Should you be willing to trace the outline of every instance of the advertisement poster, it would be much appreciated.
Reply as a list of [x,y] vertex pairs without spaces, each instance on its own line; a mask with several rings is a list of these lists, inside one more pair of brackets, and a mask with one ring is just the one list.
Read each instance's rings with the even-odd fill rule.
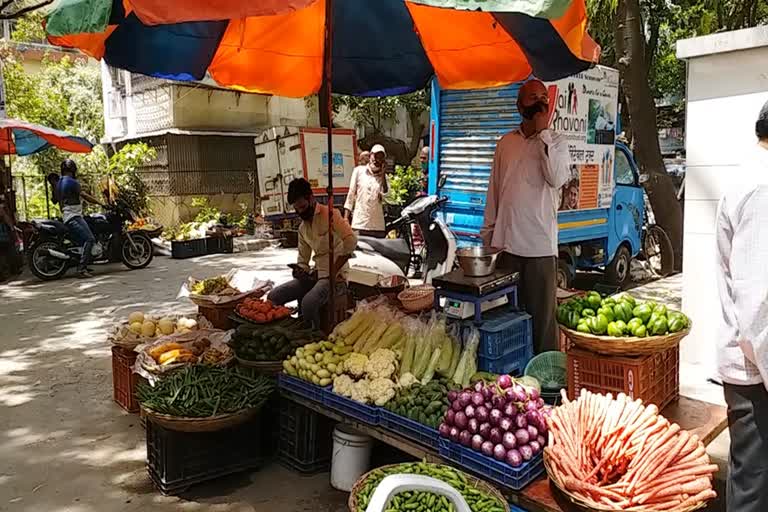
[[[309,182],[316,194],[326,194],[329,156],[327,149],[327,133],[325,129],[309,128],[302,128],[300,132],[301,136],[302,156],[304,167],[304,176]],[[333,154],[331,159],[333,167],[333,185],[335,193],[346,193],[349,189],[352,173],[356,164],[357,150],[355,130],[335,129],[333,137]]]
[[567,137],[571,174],[570,178],[561,190],[559,210],[607,208],[611,205],[614,185],[613,170],[615,151],[615,133],[618,111],[619,71],[598,66],[582,73],[548,84],[551,109],[551,129]]

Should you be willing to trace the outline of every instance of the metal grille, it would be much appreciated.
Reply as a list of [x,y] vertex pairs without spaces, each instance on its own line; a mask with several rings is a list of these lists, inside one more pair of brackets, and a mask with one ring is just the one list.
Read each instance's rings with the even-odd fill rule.
[[136,114],[136,129],[137,133],[144,133],[157,131],[162,129],[171,128],[172,124],[172,113],[173,103],[171,97],[173,87],[169,84],[168,84],[149,90],[142,92],[134,92],[131,98]]
[[439,173],[447,179],[438,194],[448,196],[450,200],[446,207],[448,224],[460,235],[477,235],[481,227],[488,184],[496,143],[503,135],[519,126],[521,121],[516,105],[520,84],[514,84],[507,87],[483,90],[444,90],[440,92],[439,133]]

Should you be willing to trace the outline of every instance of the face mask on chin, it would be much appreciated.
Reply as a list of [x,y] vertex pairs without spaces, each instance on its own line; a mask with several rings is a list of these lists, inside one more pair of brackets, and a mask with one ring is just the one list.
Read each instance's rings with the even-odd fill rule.
[[548,106],[544,101],[539,101],[529,106],[524,106],[521,113],[524,118],[528,120],[532,120],[535,116],[537,114],[541,112],[548,112]]
[[311,205],[307,209],[300,213],[299,212],[299,217],[303,220],[307,221],[312,219],[314,217],[315,211],[315,204]]

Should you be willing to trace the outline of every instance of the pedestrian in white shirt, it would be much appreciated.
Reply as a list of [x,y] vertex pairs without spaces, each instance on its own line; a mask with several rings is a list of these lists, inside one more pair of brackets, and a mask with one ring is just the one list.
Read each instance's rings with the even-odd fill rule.
[[383,146],[377,144],[371,148],[369,162],[365,165],[357,166],[353,171],[349,189],[344,207],[346,216],[355,232],[361,235],[378,237],[383,238],[385,234],[385,222],[383,206],[383,198],[388,189],[385,173],[386,163],[386,152]]
[[519,293],[520,302],[533,319],[534,349],[536,353],[557,349],[557,332],[555,316],[556,302],[556,277],[558,246],[557,212],[559,204],[559,190],[570,177],[567,159],[567,143],[564,138],[549,129],[549,101],[546,86],[538,80],[532,80],[521,86],[517,105],[523,120],[520,128],[502,137],[496,147],[487,196],[483,228],[480,233],[486,245],[502,248],[505,252],[499,256],[499,267],[520,272]]
[[724,194],[719,205],[716,223],[717,253],[717,280],[721,306],[717,339],[718,366],[727,405],[731,443],[726,503],[728,512],[764,512],[768,509],[768,101],[760,112],[756,126],[758,145],[750,151],[745,160],[743,182]]

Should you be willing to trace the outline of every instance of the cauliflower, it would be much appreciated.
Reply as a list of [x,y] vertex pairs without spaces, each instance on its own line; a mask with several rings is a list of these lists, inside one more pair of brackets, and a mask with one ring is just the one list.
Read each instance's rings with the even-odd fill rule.
[[399,379],[398,383],[401,388],[407,388],[418,382],[418,379],[411,373],[404,373]]
[[352,353],[349,358],[345,360],[344,365],[344,371],[357,378],[362,377],[365,371],[367,365],[369,361],[368,357],[362,354],[356,353]]
[[371,399],[371,389],[370,382],[366,380],[362,380],[353,384],[351,392],[351,396],[352,400],[362,403],[367,404]]
[[370,398],[374,401],[375,405],[380,406],[384,405],[395,396],[395,386],[394,382],[386,378],[377,378],[370,383],[369,392],[370,390]]
[[371,379],[388,379],[395,373],[397,360],[395,352],[389,349],[378,349],[372,353],[365,367],[365,374]]
[[335,378],[333,382],[333,391],[338,394],[343,396],[350,397],[352,396],[354,381],[347,375],[340,375]]

